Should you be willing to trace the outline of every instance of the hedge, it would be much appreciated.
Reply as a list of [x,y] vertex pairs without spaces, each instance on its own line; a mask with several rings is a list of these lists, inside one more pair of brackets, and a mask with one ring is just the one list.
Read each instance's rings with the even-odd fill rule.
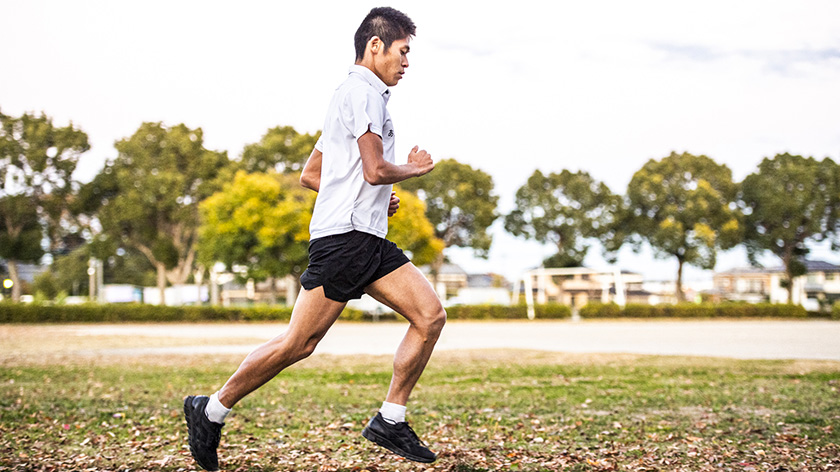
[[[289,321],[292,311],[290,307],[240,307],[232,308],[201,306],[182,306],[174,307],[139,304],[113,304],[99,305],[93,304],[71,305],[32,305],[8,303],[0,303],[0,323],[29,323],[108,322],[187,322],[210,321]],[[492,305],[461,305],[447,308],[448,320],[512,319],[527,319],[527,307],[523,304],[514,306]],[[562,319],[571,317],[571,310],[566,306],[557,304],[535,305],[536,319]],[[341,319],[355,321],[373,319],[360,310],[346,308],[342,314]],[[378,318],[387,320],[398,319],[393,314],[386,314]]]
[[[172,307],[138,304],[31,305],[10,303],[0,303],[0,323],[135,322],[188,322],[211,321],[289,321],[292,311],[290,307],[232,307],[188,306]],[[579,310],[582,319],[625,318],[805,318],[812,317],[802,306],[779,304],[753,304],[737,303],[715,304],[648,305],[630,304],[622,308],[615,304],[590,303]],[[527,307],[523,304],[511,306],[497,305],[460,305],[447,307],[448,320],[527,319]],[[566,319],[571,317],[571,311],[568,306],[557,304],[535,305],[536,319]],[[370,319],[362,311],[346,308],[340,319],[357,321]],[[840,303],[834,305],[831,317],[840,321]],[[397,319],[395,315],[384,315],[379,319]]]
[[[500,305],[457,305],[446,308],[447,316],[447,320],[475,320],[498,319],[527,319],[527,306],[523,304],[510,306]],[[565,305],[551,303],[545,304],[535,305],[535,315],[536,319],[563,319],[571,317],[571,311],[569,307]]]
[[[292,311],[290,307],[245,307],[175,306],[162,306],[139,304],[111,304],[101,305],[93,304],[71,305],[33,305],[9,303],[0,303],[0,323],[97,322],[187,322],[210,321],[289,321]],[[342,314],[343,319],[361,319],[364,315],[357,310],[347,308]]]
[[808,318],[808,313],[805,308],[799,305],[762,303],[762,304],[731,303],[715,304],[644,305],[640,304],[628,304],[623,309],[614,303],[607,304],[591,303],[581,308],[579,313],[583,319],[606,318]]

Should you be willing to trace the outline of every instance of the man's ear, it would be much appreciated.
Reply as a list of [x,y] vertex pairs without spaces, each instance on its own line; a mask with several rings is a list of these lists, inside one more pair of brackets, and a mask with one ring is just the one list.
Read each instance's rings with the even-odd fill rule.
[[374,36],[368,41],[368,45],[372,53],[376,54],[382,51],[383,46],[384,48],[384,42],[378,36]]

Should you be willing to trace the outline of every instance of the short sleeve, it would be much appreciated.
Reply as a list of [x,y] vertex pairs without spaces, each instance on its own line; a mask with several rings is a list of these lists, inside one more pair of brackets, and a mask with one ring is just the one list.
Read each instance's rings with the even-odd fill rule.
[[346,105],[349,105],[349,116],[345,116],[347,128],[352,132],[354,137],[358,139],[369,130],[381,137],[386,116],[384,99],[380,96],[371,87],[355,87],[348,92]]
[[315,145],[314,148],[318,151],[323,153],[324,148],[323,141],[323,136],[324,135],[320,136]]

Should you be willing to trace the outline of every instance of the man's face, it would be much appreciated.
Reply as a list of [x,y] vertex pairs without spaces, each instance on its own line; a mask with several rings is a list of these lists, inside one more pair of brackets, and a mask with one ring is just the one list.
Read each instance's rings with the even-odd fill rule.
[[[410,49],[409,45],[410,37],[394,41],[388,49],[373,56],[373,72],[389,87],[396,85],[403,76],[408,65],[407,55]],[[378,47],[384,47],[384,43],[380,42]]]

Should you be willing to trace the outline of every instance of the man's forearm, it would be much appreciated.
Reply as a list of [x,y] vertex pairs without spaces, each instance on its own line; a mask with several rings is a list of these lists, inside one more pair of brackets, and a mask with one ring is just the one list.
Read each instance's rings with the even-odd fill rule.
[[318,192],[320,187],[321,166],[322,160],[322,153],[316,149],[313,149],[301,173],[300,184],[304,187]]
[[421,175],[416,167],[408,164],[398,165],[383,161],[376,166],[365,170],[364,177],[367,182],[372,185],[386,185],[398,183],[413,177]]
[[388,162],[383,157],[383,146],[381,138],[373,132],[368,132],[358,139],[358,144],[361,156],[363,168],[363,176],[366,182],[372,185],[385,185],[398,183],[413,177],[418,177],[431,171],[434,166],[429,154],[424,151],[420,151],[416,145],[412,150],[406,164],[399,165]]

